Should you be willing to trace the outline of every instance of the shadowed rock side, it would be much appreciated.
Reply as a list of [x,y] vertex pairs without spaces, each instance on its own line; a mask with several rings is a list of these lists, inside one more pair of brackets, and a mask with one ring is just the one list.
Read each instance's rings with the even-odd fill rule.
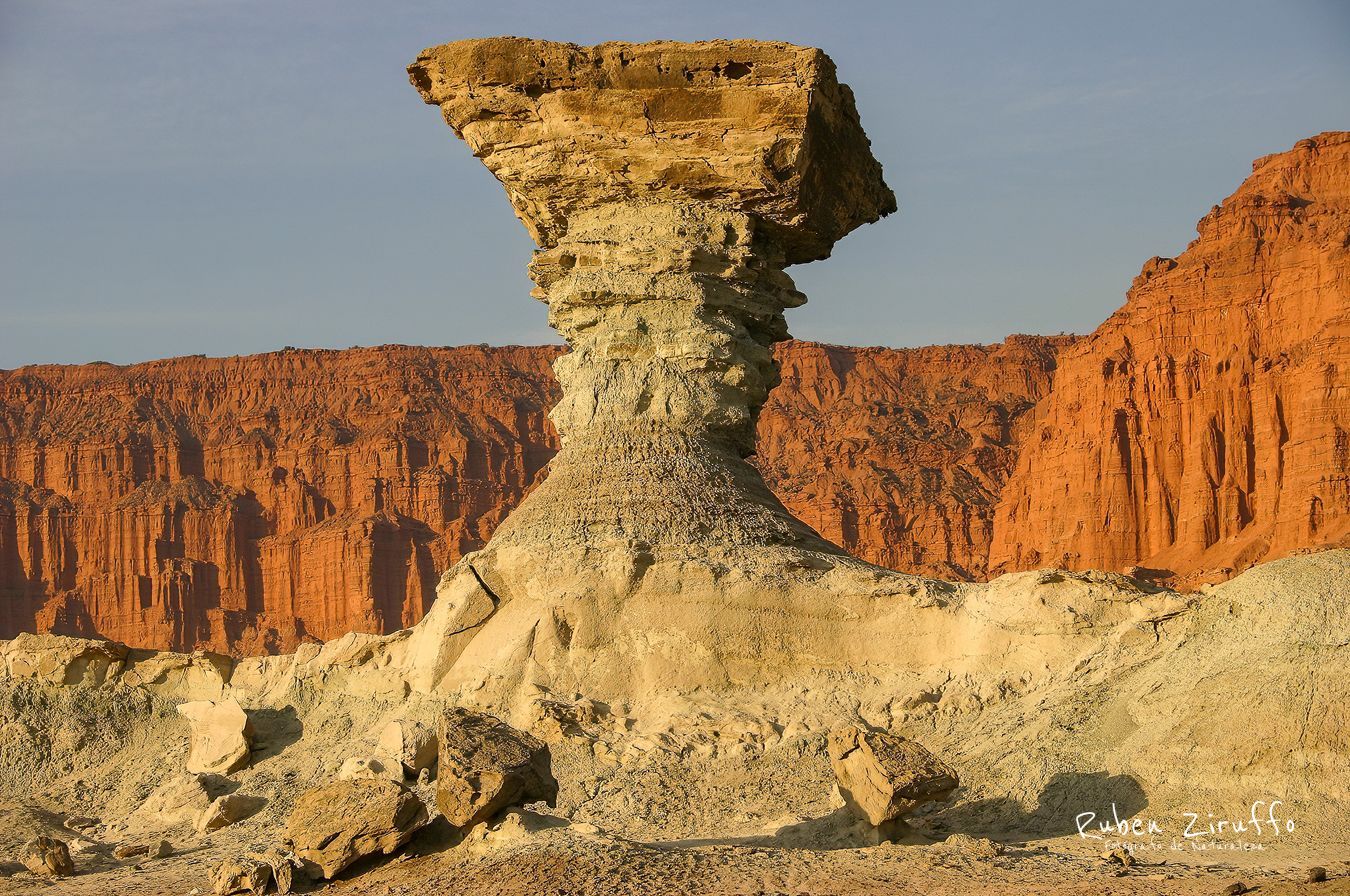
[[[423,348],[389,346],[338,351],[289,351],[243,358],[186,357],[124,367],[105,364],[27,367],[0,376],[0,636],[29,630],[103,636],[141,647],[212,650],[242,654],[291,650],[305,636],[326,640],[351,631],[391,632],[423,617],[441,572],[467,551],[479,548],[545,469],[558,443],[544,412],[561,394],[548,366],[561,347]],[[884,566],[950,578],[979,577],[992,532],[993,504],[1015,458],[1017,421],[1048,388],[1062,339],[1017,336],[1000,345],[909,349],[850,348],[789,341],[774,347],[783,380],[759,416],[756,465],[793,515],[856,555]]]
[[1051,566],[1121,568],[1134,564],[1179,576],[1183,582],[1220,581],[1258,562],[1312,546],[1345,544],[1350,525],[1350,135],[1342,131],[1300,141],[1292,150],[1258,159],[1243,186],[1198,222],[1198,236],[1178,258],[1152,258],[1135,280],[1125,305],[1095,332],[1063,353],[1053,393],[1037,410],[1016,470],[1000,500],[990,564],[993,570]]

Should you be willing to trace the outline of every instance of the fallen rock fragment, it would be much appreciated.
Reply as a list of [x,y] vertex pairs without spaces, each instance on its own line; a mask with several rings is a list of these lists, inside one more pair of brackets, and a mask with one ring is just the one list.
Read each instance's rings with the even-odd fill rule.
[[1318,883],[1325,882],[1328,876],[1326,868],[1319,866],[1313,866],[1308,868],[1305,877],[1305,882],[1310,883]]
[[828,748],[832,766],[845,802],[877,826],[901,818],[926,803],[947,800],[960,784],[957,773],[916,742],[897,735],[848,726],[830,733]]
[[1126,868],[1132,867],[1136,861],[1130,851],[1124,848],[1118,848],[1102,853],[1101,857],[1106,863],[1120,865]]
[[29,870],[35,874],[51,877],[65,877],[74,874],[74,866],[66,842],[47,836],[38,836],[25,843],[21,853],[21,862]]
[[422,722],[398,719],[390,722],[381,732],[377,742],[379,752],[398,761],[403,767],[407,775],[415,778],[424,770],[434,768],[438,757],[438,740],[432,727]]
[[208,833],[222,828],[256,814],[266,803],[265,798],[234,793],[222,795],[213,801],[201,814],[196,821],[195,828],[200,833]]
[[173,848],[170,842],[166,840],[160,840],[150,852],[150,857],[158,859],[166,858],[173,855]]
[[548,746],[536,738],[490,716],[455,707],[447,710],[441,718],[437,733],[440,748],[436,796],[437,807],[451,825],[466,829],[511,806],[541,800],[552,806],[556,804],[558,785],[551,772],[551,756]]
[[272,869],[268,863],[254,857],[244,857],[236,859],[228,859],[217,865],[212,874],[212,891],[219,896],[227,896],[238,893],[264,894],[272,878]]
[[113,852],[114,857],[120,860],[149,854],[150,848],[148,844],[124,844],[115,848]]
[[285,896],[292,891],[295,865],[297,860],[293,854],[279,849],[273,849],[261,854],[257,857],[268,864],[271,870],[273,883],[278,894]]
[[338,780],[307,792],[298,799],[287,824],[287,837],[305,873],[312,879],[330,879],[357,859],[379,853],[388,855],[400,848],[428,819],[425,806],[407,787],[391,781],[379,779]]
[[379,756],[352,757],[345,760],[337,773],[340,780],[381,779],[402,782],[404,778],[404,772],[402,764],[395,760]]
[[248,765],[253,736],[252,726],[246,714],[238,702],[232,698],[220,701],[195,701],[179,705],[176,710],[189,720],[191,726],[189,753],[185,764],[189,773],[212,773],[227,775]]
[[126,829],[132,831],[154,831],[165,830],[181,824],[195,824],[199,818],[210,806],[214,798],[231,784],[225,779],[213,775],[179,774],[161,783],[127,819]]
[[1226,887],[1223,891],[1224,896],[1240,896],[1248,891],[1248,887],[1242,881],[1237,881]]

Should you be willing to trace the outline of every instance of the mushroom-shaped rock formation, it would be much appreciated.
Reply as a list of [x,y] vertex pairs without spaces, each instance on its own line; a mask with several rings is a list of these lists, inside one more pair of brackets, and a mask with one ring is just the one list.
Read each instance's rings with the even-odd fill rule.
[[[834,598],[822,599],[815,580],[833,573],[868,580],[843,589],[862,598],[889,577],[892,587],[910,579],[861,564],[789,514],[745,458],[754,451],[754,420],[779,376],[769,346],[788,337],[784,311],[805,301],[783,268],[824,257],[843,235],[896,209],[847,88],[836,80],[833,62],[819,49],[756,41],[608,43],[592,47],[518,38],[460,41],[427,50],[409,67],[412,83],[503,184],[513,207],[540,246],[529,268],[539,297],[572,350],[554,364],[564,395],[551,414],[564,443],[545,480],[496,532],[488,545],[447,572],[442,595],[457,577],[472,575],[493,600],[495,637],[474,640],[455,663],[461,676],[474,667],[490,678],[509,667],[548,679],[564,665],[583,678],[600,676],[595,665],[668,653],[668,676],[738,677],[730,665],[761,671],[789,646],[784,638],[839,637],[829,617],[859,618]],[[637,642],[578,664],[575,653],[627,639]]]

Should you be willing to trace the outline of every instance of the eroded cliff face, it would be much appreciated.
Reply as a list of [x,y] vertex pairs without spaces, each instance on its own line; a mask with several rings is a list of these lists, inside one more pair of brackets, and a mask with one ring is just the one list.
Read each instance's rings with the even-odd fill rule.
[[305,638],[330,639],[351,630],[389,631],[419,620],[433,599],[436,576],[464,551],[481,545],[552,455],[555,442],[543,414],[557,395],[548,367],[556,348],[385,348],[342,351],[289,351],[248,358],[181,358],[126,367],[107,365],[29,367],[0,375],[0,631],[46,630],[105,635],[139,646],[228,649],[245,653],[284,649]]
[[[255,653],[289,649],[306,636],[324,640],[351,631],[389,632],[422,618],[441,572],[467,551],[479,548],[540,475],[558,444],[544,413],[561,395],[549,366],[562,348],[367,348],[338,351],[292,351],[233,359],[179,358],[125,367],[104,364],[30,367],[0,375],[0,634],[39,631],[104,635],[136,646]],[[1017,422],[1049,386],[1061,338],[1016,337],[1000,345],[895,350],[784,342],[775,349],[784,380],[759,416],[757,465],[790,511],[843,548],[882,565],[949,577],[980,576],[991,533],[994,501],[1015,460]]]
[[1177,259],[1151,258],[1137,277],[1124,306],[1089,337],[1065,351],[1052,395],[1039,406],[1016,470],[1000,501],[990,568],[1000,570],[1051,566],[1119,568],[1137,565],[1174,574],[1182,584],[1221,580],[1253,564],[1311,547],[1344,543],[1350,528],[1350,133],[1326,133],[1254,162],[1253,173],[1234,194],[1199,221],[1198,236]]
[[805,342],[785,343],[778,351],[782,383],[771,395],[759,422],[757,467],[794,515],[852,553],[885,567],[956,580],[983,579],[993,530],[994,507],[1016,460],[1025,413],[1051,388],[1058,354],[1075,338],[1016,336],[994,346],[937,346],[906,350],[836,347]]

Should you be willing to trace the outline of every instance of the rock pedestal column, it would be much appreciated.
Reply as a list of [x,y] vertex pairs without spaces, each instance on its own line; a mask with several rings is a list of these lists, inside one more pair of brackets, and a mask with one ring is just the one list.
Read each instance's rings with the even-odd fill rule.
[[847,87],[837,83],[832,62],[817,49],[748,41],[600,45],[592,48],[515,38],[463,41],[425,51],[409,69],[413,83],[502,182],[518,214],[541,246],[529,268],[551,322],[572,348],[554,366],[565,396],[551,414],[564,443],[544,482],[495,534],[491,544],[601,545],[625,542],[693,555],[709,545],[778,545],[831,554],[841,553],[786,511],[744,458],[754,453],[754,420],[778,378],[769,346],[788,337],[783,311],[806,300],[782,269],[792,263],[825,256],[838,236],[895,208],[870,151]]
[[478,551],[445,574],[433,615],[446,636],[434,676],[477,693],[516,693],[524,685],[618,694],[628,682],[757,680],[788,663],[847,657],[845,620],[860,618],[882,579],[892,588],[903,578],[856,561],[789,514],[750,464],[757,414],[779,379],[770,346],[789,337],[783,311],[805,301],[783,269],[827,256],[836,239],[896,208],[858,119],[852,95],[819,49],[749,41],[579,46],[515,38],[463,41],[426,50],[409,69],[412,82],[502,183],[514,209],[540,247],[529,268],[552,324],[572,348],[554,364],[564,397],[551,413],[563,443],[543,482]]

